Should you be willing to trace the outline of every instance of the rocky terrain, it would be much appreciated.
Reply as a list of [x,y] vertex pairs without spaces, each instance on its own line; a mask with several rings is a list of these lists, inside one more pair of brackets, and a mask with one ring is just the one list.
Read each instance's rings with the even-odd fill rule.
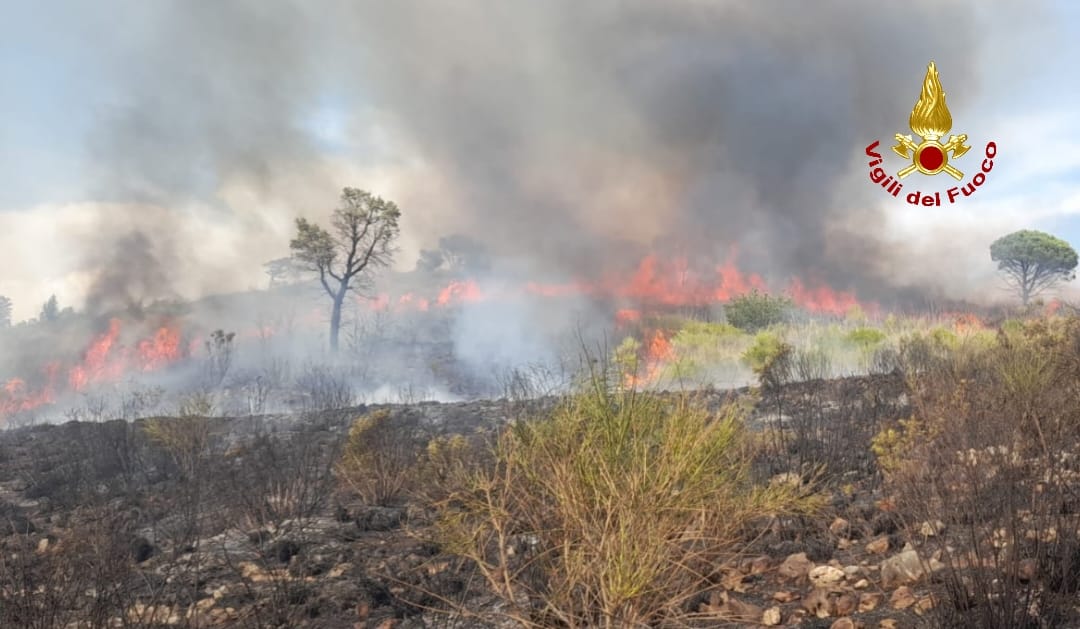
[[[212,419],[200,435],[173,434],[171,450],[144,436],[185,418],[35,426],[0,432],[0,620],[5,627],[377,627],[390,628],[515,626],[470,563],[442,550],[430,507],[415,498],[384,505],[366,505],[334,478],[334,466],[353,419],[375,409],[362,407],[306,415]],[[824,511],[814,517],[774,518],[748,534],[747,552],[719,570],[714,587],[684,605],[698,626],[788,626],[833,628],[941,626],[934,613],[942,594],[940,551],[931,542],[950,533],[942,522],[911,522],[883,495],[869,442],[882,426],[910,414],[904,380],[895,375],[789,385],[781,391],[708,391],[697,394],[710,406],[736,398],[751,405],[750,426],[765,438],[780,425],[791,440],[780,456],[764,457],[757,466],[762,478],[774,483],[812,483],[829,497]],[[449,404],[428,403],[381,407],[402,423],[412,422],[433,433],[483,434],[512,419],[537,413],[554,400],[519,402],[500,400]]]

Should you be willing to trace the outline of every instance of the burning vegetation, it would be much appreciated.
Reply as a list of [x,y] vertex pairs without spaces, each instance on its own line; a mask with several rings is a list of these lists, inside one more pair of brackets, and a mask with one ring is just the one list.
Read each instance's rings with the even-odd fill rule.
[[[0,313],[0,628],[67,629],[284,629],[761,627],[1038,629],[1080,625],[1080,316],[1065,302],[1039,300],[1075,276],[1078,255],[1063,239],[1027,230],[987,243],[933,228],[913,239],[893,238],[891,215],[855,182],[863,139],[898,124],[895,84],[938,45],[955,107],[976,101],[982,44],[1002,47],[966,6],[927,0],[869,5],[822,3],[791,21],[789,7],[690,0],[481,4],[366,0],[338,3],[144,3],[124,11],[124,29],[33,38],[49,44],[45,65],[87,70],[77,95],[105,88],[86,136],[85,203],[3,214],[4,226],[46,223],[55,248],[4,240],[21,259],[6,266]],[[940,143],[952,119],[933,64],[910,124],[936,144],[898,143],[925,172],[964,154],[966,135]],[[998,148],[990,141],[969,184],[907,202],[947,206],[987,182]],[[994,306],[973,275],[992,276],[993,262],[1023,306]],[[73,4],[47,26],[104,25],[115,13]],[[866,150],[871,180],[902,199],[874,142]],[[57,290],[31,320],[23,294]],[[64,46],[88,41],[79,58],[63,59]],[[118,65],[95,76],[94,53]]]

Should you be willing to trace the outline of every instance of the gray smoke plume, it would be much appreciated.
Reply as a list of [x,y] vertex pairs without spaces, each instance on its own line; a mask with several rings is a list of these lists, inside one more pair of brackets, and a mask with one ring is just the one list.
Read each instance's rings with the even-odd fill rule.
[[[423,191],[424,203],[404,204],[406,233],[426,245],[449,233],[466,233],[531,269],[566,276],[587,276],[636,259],[644,251],[661,245],[714,264],[737,242],[745,267],[777,276],[810,275],[874,298],[895,290],[891,272],[907,253],[878,238],[884,227],[880,192],[866,182],[864,146],[903,130],[929,59],[936,61],[956,119],[979,98],[978,52],[987,42],[987,19],[999,24],[1013,17],[980,15],[976,3],[929,0],[894,4],[622,0],[454,3],[413,0],[310,3],[281,0],[237,0],[225,3],[157,3],[130,16],[142,26],[134,53],[118,61],[117,81],[127,103],[107,116],[91,142],[105,197],[163,203],[199,197],[213,202],[221,182],[241,180],[268,197],[282,180],[301,180],[324,195],[293,213],[328,208],[337,189],[364,181],[338,181],[325,166],[326,154],[305,124],[321,107],[346,112],[344,158],[363,164],[379,158],[377,137],[394,140],[390,157],[423,164],[425,176],[406,181],[405,187]],[[281,217],[250,217],[250,241],[267,238],[266,260],[281,252],[282,234],[267,225]],[[250,265],[260,248],[250,246],[243,262]]]
[[88,291],[86,309],[91,315],[99,315],[140,306],[149,300],[172,297],[170,272],[175,266],[173,252],[166,250],[167,244],[155,246],[145,233],[138,230],[116,236],[107,248],[100,249],[101,258],[87,260],[88,267],[99,269]]

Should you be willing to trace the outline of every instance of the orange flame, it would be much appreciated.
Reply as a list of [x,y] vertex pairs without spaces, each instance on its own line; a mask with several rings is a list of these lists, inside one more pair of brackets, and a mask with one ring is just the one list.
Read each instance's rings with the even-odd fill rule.
[[[44,383],[35,390],[31,389],[24,379],[14,377],[0,388],[0,422],[15,413],[32,410],[46,404],[54,403],[60,391],[59,383],[66,384],[68,390],[77,392],[95,384],[119,380],[126,373],[132,370],[148,372],[161,369],[185,357],[179,329],[170,325],[161,327],[149,338],[138,340],[132,348],[126,348],[119,343],[122,325],[120,320],[113,318],[106,331],[93,338],[84,351],[82,361],[67,368],[65,380],[60,377],[65,370],[61,363],[50,363],[43,369]],[[198,348],[198,341],[192,340],[192,348]]]
[[615,320],[617,325],[623,326],[640,321],[642,316],[641,311],[636,309],[620,309],[615,314]]
[[441,290],[436,300],[437,305],[444,306],[453,303],[477,302],[483,299],[483,295],[475,282],[471,280],[461,281],[454,280]]
[[658,381],[665,365],[671,362],[675,357],[674,349],[663,332],[656,329],[652,334],[649,341],[646,345],[641,360],[641,368],[638,373],[633,373],[625,375],[625,385],[629,388],[638,388],[654,384]]
[[961,333],[970,331],[974,332],[986,330],[987,328],[981,318],[972,313],[961,313],[954,316],[954,325],[956,332]]
[[842,315],[860,304],[852,293],[840,291],[836,291],[825,285],[819,285],[812,288],[806,287],[798,278],[791,280],[788,291],[794,302],[801,307],[811,312],[824,313],[836,315]]

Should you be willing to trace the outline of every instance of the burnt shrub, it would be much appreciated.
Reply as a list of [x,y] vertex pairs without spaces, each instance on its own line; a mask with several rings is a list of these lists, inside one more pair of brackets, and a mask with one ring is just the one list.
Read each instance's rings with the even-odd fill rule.
[[335,486],[333,468],[340,450],[340,438],[331,438],[324,431],[305,429],[289,432],[276,432],[259,428],[249,440],[226,453],[224,464],[229,472],[219,483],[228,497],[234,521],[249,529],[272,525],[275,529],[288,520],[303,522],[318,513],[327,502]]
[[401,498],[414,481],[416,476],[413,469],[427,441],[419,415],[411,412],[392,413],[382,408],[359,418],[351,426],[338,467],[339,477],[368,504],[389,505]]
[[307,366],[297,377],[294,384],[296,392],[299,396],[298,405],[301,411],[310,413],[342,409],[351,406],[355,400],[355,393],[347,378],[328,366],[312,364]]
[[873,448],[909,532],[930,529],[935,534],[929,542],[941,555],[948,604],[935,610],[940,625],[992,628],[1058,626],[1077,621],[1077,613],[1068,595],[1080,588],[1080,513],[1073,498],[1080,490],[1080,379],[1080,321],[1073,319],[1035,322],[1020,329],[1000,332],[993,342],[945,345],[920,340],[919,368],[908,371],[914,415],[878,433]]

